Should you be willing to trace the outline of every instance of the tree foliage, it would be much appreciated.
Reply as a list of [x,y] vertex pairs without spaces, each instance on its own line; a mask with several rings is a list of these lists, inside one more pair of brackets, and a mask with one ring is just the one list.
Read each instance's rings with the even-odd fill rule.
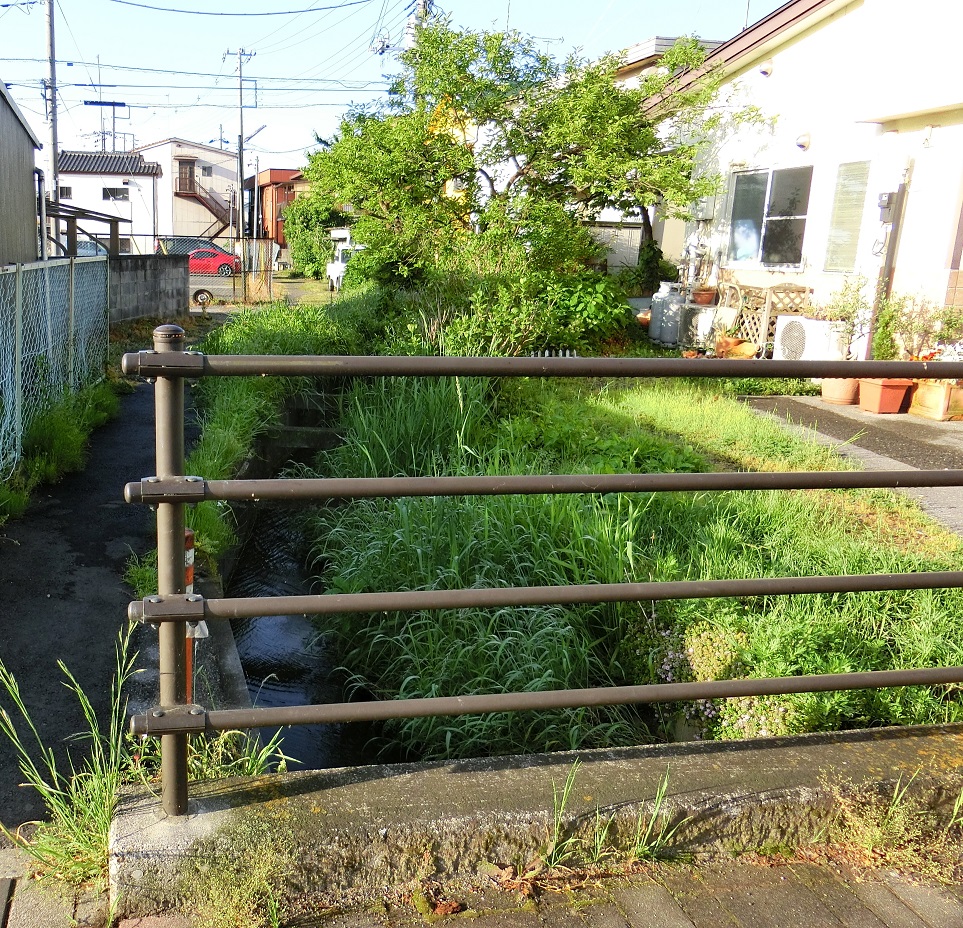
[[309,194],[296,199],[284,209],[285,235],[289,245],[292,263],[296,270],[318,279],[324,276],[327,262],[331,260],[334,249],[329,230],[334,227],[343,225],[347,219],[344,213],[334,207],[327,197]]
[[342,122],[337,137],[312,157],[307,172],[319,199],[348,204],[355,217],[355,237],[369,246],[360,258],[370,274],[379,269],[401,278],[454,269],[481,276],[526,270],[575,272],[599,252],[583,225],[609,206],[637,216],[654,202],[675,215],[713,188],[713,176],[693,177],[694,158],[716,120],[708,106],[718,85],[712,73],[677,90],[681,73],[702,67],[704,52],[694,39],[682,39],[666,53],[658,69],[631,86],[617,81],[620,58],[612,55],[591,63],[574,56],[561,63],[539,51],[533,40],[513,31],[474,33],[452,29],[446,19],[433,19],[418,29],[416,45],[401,55],[402,72],[394,79],[388,101],[377,107],[352,111]]

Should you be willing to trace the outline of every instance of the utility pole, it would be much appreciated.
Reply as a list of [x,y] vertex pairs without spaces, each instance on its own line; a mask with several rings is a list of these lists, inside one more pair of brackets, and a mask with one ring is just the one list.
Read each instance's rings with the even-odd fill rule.
[[[48,85],[51,143],[50,166],[51,170],[53,201],[59,205],[60,199],[59,170],[59,151],[57,117],[57,91],[55,41],[54,0],[48,0],[47,7],[49,76]],[[54,218],[53,229],[55,239],[59,242],[59,219]],[[47,234],[45,229],[43,235]]]
[[244,108],[243,91],[243,65],[246,60],[250,60],[257,52],[248,52],[240,47],[236,53],[229,50],[224,53],[224,61],[228,55],[237,54],[238,59],[239,91],[239,124],[238,147],[238,191],[239,195],[238,210],[238,236],[241,246],[242,288],[242,300],[247,303],[247,261],[244,222],[243,196],[244,184],[244,160],[243,155],[244,135],[243,112]]

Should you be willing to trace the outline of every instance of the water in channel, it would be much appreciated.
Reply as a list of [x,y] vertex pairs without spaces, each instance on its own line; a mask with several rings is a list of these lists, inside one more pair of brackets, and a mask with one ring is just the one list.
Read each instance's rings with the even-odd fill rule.
[[[232,628],[254,707],[266,707],[343,702],[342,688],[335,670],[337,659],[313,622],[305,616],[285,615],[232,620]],[[280,507],[262,506],[225,590],[228,597],[303,595],[310,592],[305,567],[305,542],[292,511]],[[298,762],[288,764],[289,769],[318,769],[377,762],[373,752],[363,750],[371,734],[369,726],[357,723],[349,725],[298,725],[284,728],[282,750]],[[268,737],[274,732],[264,728],[263,734]]]

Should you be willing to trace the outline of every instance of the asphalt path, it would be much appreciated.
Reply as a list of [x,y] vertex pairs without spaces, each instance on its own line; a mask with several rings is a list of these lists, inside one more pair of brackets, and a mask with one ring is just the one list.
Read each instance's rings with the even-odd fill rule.
[[[126,620],[126,608],[131,596],[122,579],[131,550],[141,554],[151,547],[152,516],[147,507],[128,505],[123,498],[124,483],[154,473],[153,387],[141,382],[130,395],[121,397],[121,415],[95,432],[85,471],[66,476],[60,483],[37,491],[25,516],[0,526],[0,659],[18,681],[21,693],[44,743],[53,747],[62,765],[68,737],[85,729],[80,705],[64,686],[65,677],[57,665],[59,659],[73,672],[102,719],[106,718],[111,681],[115,671],[115,642]],[[18,786],[23,780],[13,748],[4,738],[0,744],[0,820],[10,828],[42,816],[43,808],[35,791]],[[7,695],[0,692],[0,704],[12,711]],[[22,733],[30,735],[18,716],[12,714]]]
[[[814,397],[749,397],[745,400],[754,410],[776,416],[799,433],[833,447],[842,455],[858,462],[863,469],[872,471],[910,469],[934,470],[963,469],[963,422],[955,421],[942,422],[907,414],[877,414],[864,411],[857,406],[831,406]],[[905,489],[898,491],[917,501],[928,514],[952,531],[963,536],[963,488],[959,487]]]

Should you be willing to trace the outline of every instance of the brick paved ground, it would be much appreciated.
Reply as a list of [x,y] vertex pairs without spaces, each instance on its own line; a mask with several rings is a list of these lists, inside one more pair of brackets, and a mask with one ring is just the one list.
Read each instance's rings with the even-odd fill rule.
[[534,900],[512,893],[489,893],[482,897],[451,895],[447,900],[468,902],[468,908],[454,916],[427,918],[410,905],[334,913],[295,921],[296,926],[318,925],[327,928],[414,928],[430,920],[437,924],[469,924],[474,928],[654,928],[869,928],[960,928],[963,924],[963,888],[921,884],[889,871],[861,875],[825,865],[798,863],[770,866],[735,861],[708,865],[661,866],[644,875],[589,885],[562,893],[545,892]]

